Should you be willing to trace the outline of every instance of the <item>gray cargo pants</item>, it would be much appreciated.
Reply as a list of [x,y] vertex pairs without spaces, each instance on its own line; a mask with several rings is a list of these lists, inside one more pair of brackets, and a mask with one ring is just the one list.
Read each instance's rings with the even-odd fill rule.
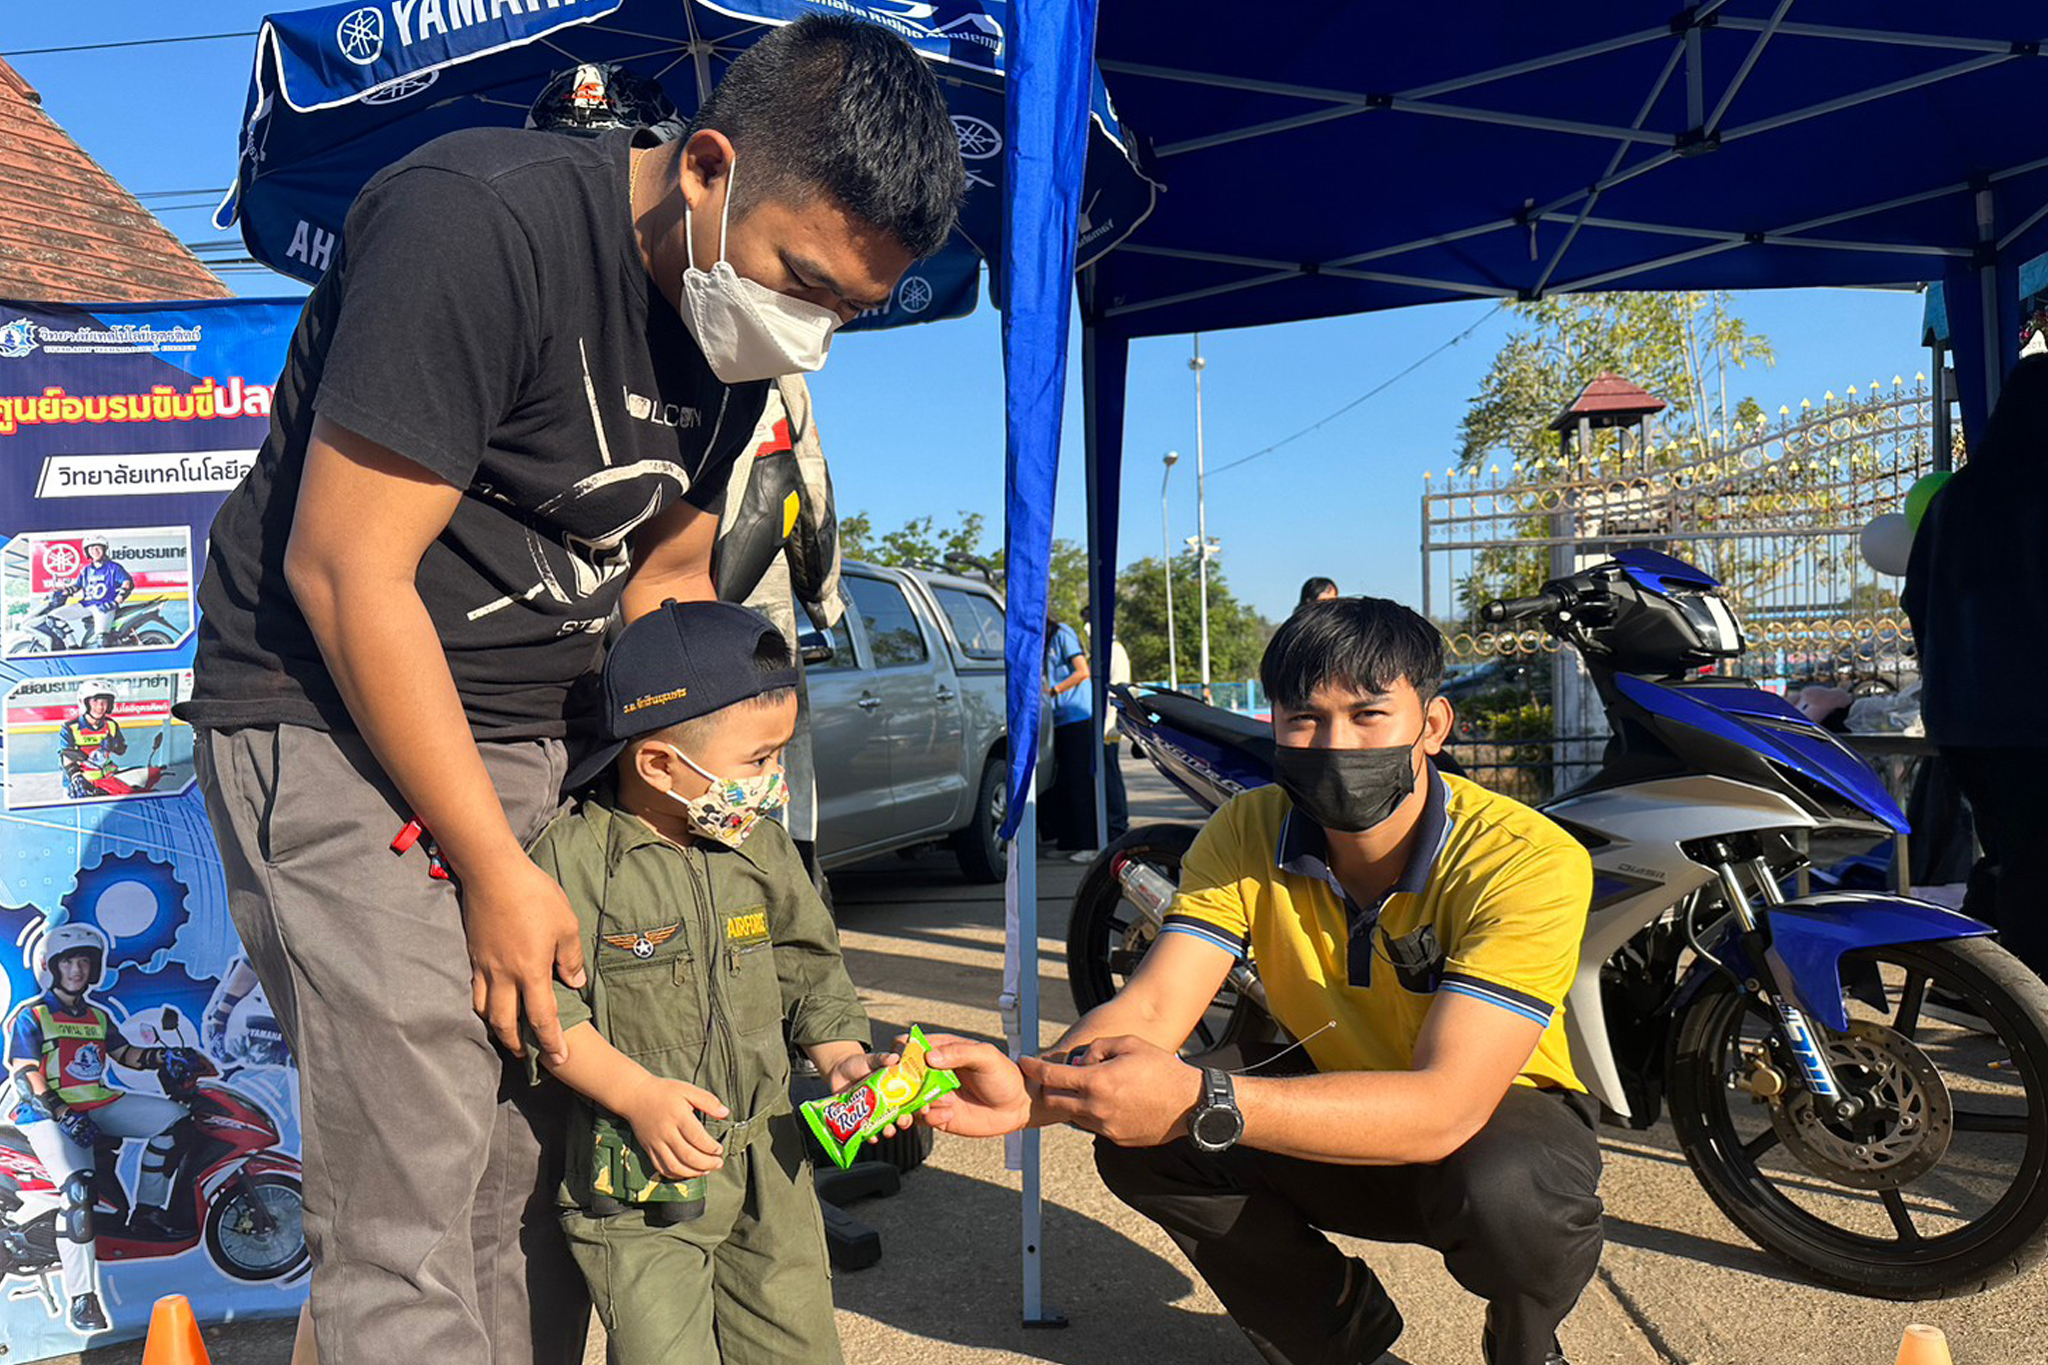
[[[311,1300],[322,1365],[558,1365],[579,1363],[589,1316],[587,1295],[561,1234],[556,1208],[566,1092],[552,1084],[533,1088],[504,1062],[472,1008],[469,961],[458,897],[447,882],[432,880],[421,848],[394,857],[388,846],[410,813],[360,737],[286,725],[200,732],[195,761],[224,866],[231,916],[300,1066],[306,1233],[315,1261]],[[529,842],[555,812],[566,760],[558,741],[522,741],[478,745],[515,834]]]

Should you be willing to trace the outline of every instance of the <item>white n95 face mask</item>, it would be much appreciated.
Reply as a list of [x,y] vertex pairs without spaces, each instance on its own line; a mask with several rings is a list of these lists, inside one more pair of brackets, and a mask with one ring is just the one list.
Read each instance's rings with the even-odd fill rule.
[[682,319],[721,383],[731,385],[817,371],[823,365],[841,318],[835,311],[784,295],[739,275],[725,258],[726,234],[734,188],[734,171],[729,168],[720,228],[718,262],[708,271],[695,264],[693,227],[689,209],[685,205],[685,235],[689,264],[682,278]]

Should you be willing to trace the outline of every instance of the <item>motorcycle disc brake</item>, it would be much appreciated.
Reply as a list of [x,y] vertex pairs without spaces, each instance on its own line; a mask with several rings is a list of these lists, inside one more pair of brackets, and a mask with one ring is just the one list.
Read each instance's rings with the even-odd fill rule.
[[1835,1118],[1810,1090],[1799,1089],[1771,1109],[1772,1124],[1779,1138],[1816,1174],[1849,1187],[1867,1190],[1898,1189],[1935,1168],[1947,1153],[1953,1134],[1953,1103],[1938,1069],[1913,1042],[1888,1027],[1855,1019],[1846,1034],[1827,1035],[1828,1055],[1846,1090],[1871,1108],[1853,1127]]

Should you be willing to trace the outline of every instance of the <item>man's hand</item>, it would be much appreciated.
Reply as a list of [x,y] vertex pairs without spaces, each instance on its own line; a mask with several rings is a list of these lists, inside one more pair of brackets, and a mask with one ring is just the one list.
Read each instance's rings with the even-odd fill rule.
[[573,990],[583,987],[585,976],[578,922],[560,885],[523,856],[501,859],[487,869],[462,869],[462,894],[466,933],[472,966],[473,1006],[500,1045],[517,1057],[526,1055],[518,1027],[522,1013],[532,1028],[544,1061],[555,1067],[568,1060],[551,983],[557,977]]
[[1039,1094],[1039,1111],[1054,1119],[1068,1122],[1127,1147],[1160,1146],[1186,1134],[1189,1117],[1201,1094],[1201,1073],[1171,1052],[1141,1038],[1125,1036],[1096,1040],[1080,1053],[1081,1065],[1068,1065],[1030,1057],[1019,1062],[1024,1078]]
[[960,1082],[960,1089],[936,1098],[917,1115],[918,1120],[937,1130],[966,1137],[995,1137],[1028,1127],[1032,1114],[1031,1098],[1019,1069],[1002,1050],[992,1045],[945,1034],[928,1035],[928,1060],[934,1066],[954,1071]]
[[731,1111],[708,1091],[678,1080],[650,1077],[621,1116],[627,1119],[639,1143],[664,1177],[676,1181],[707,1174],[722,1165],[722,1147],[705,1130],[699,1114],[723,1120]]

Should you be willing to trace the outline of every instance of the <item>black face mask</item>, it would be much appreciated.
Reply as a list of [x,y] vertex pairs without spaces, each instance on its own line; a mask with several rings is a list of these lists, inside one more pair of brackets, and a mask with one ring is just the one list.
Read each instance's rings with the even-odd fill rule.
[[1413,757],[1416,744],[1364,749],[1336,749],[1275,746],[1275,780],[1301,812],[1327,830],[1360,834],[1386,821],[1415,788]]

